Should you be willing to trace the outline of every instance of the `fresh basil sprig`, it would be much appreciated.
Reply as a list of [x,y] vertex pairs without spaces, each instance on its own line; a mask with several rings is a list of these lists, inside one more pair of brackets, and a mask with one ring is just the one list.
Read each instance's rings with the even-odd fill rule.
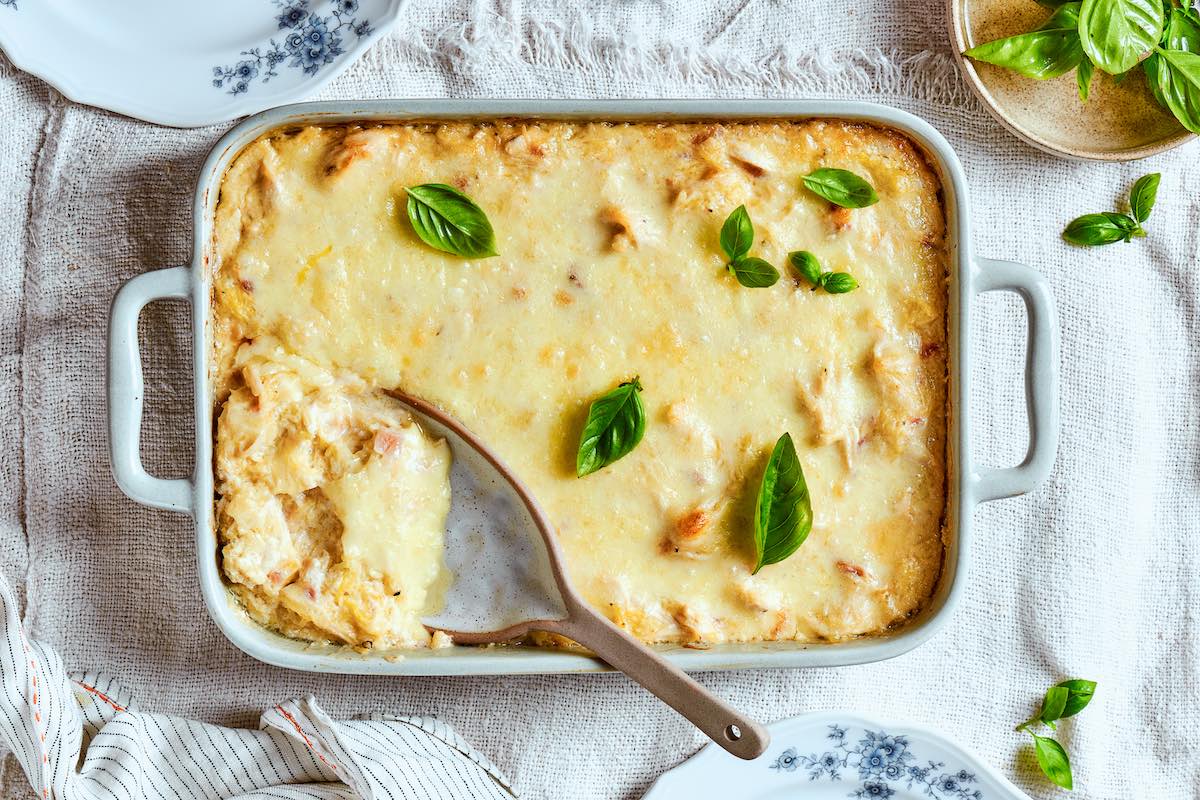
[[1131,214],[1115,212],[1103,212],[1084,215],[1073,220],[1063,231],[1063,238],[1070,243],[1085,246],[1097,246],[1123,241],[1127,242],[1147,235],[1142,225],[1149,217],[1156,200],[1161,173],[1154,173],[1143,176],[1135,183],[1130,193]]
[[1143,62],[1143,69],[1152,92],[1159,104],[1171,111],[1183,126],[1194,133],[1200,133],[1200,75],[1188,55],[1200,53],[1200,17],[1195,12],[1173,6],[1169,11],[1160,47]]
[[848,170],[833,168],[820,168],[803,177],[803,182],[806,188],[837,206],[854,209],[873,205],[879,198],[874,188],[863,178]]
[[1090,703],[1096,688],[1096,682],[1082,679],[1071,679],[1060,682],[1047,690],[1038,714],[1015,728],[1016,732],[1028,732],[1033,739],[1037,761],[1044,774],[1057,785],[1068,790],[1073,789],[1073,777],[1068,755],[1062,745],[1053,738],[1035,733],[1033,729],[1041,725],[1057,731],[1057,723],[1080,712]]
[[859,284],[849,273],[841,272],[823,271],[817,258],[810,251],[796,251],[789,254],[789,261],[795,270],[813,286],[813,290],[820,288],[831,294],[837,294],[846,293],[858,288]]
[[1030,32],[985,43],[965,51],[965,55],[973,59],[1013,70],[1025,76],[1041,80],[1049,79],[1066,73],[1080,65],[1085,59],[1079,33],[1079,2],[1062,4],[1042,26]]
[[1111,74],[1123,73],[1135,66],[1147,52],[1154,50],[1164,30],[1165,14],[1163,0],[1082,0],[1079,10],[1078,25],[1080,40],[1083,50],[1096,67]]
[[753,243],[754,235],[753,225],[745,206],[741,205],[731,213],[722,226],[719,239],[720,245],[728,260],[725,268],[744,286],[752,288],[764,288],[775,284],[780,278],[778,270],[764,259],[748,256]]
[[583,477],[612,463],[631,452],[642,439],[646,428],[646,413],[639,395],[643,389],[637,376],[630,381],[624,382],[591,403],[577,452],[576,468],[578,477]]
[[497,255],[494,232],[486,214],[468,197],[451,186],[432,183],[405,188],[408,195],[407,213],[414,231],[421,240],[435,249],[469,258],[483,258]]
[[1128,242],[1136,236],[1146,236],[1143,229],[1139,235],[1140,228],[1135,220],[1125,214],[1114,212],[1104,212],[1083,215],[1070,222],[1061,235],[1069,243],[1082,246],[1099,246],[1123,241]]
[[[1052,78],[1077,65],[1076,80],[1079,96],[1085,103],[1089,97],[1096,68],[1111,74],[1114,83],[1121,83],[1140,62],[1153,97],[1188,130],[1200,134],[1200,12],[1182,0],[1079,0],[1075,3],[1046,0],[1041,4],[1055,10],[1049,19],[1034,31],[979,45],[966,51],[965,55],[1037,78]],[[1073,31],[1071,19],[1077,20]]]
[[762,478],[756,504],[754,533],[756,557],[755,574],[767,565],[778,563],[793,554],[803,543],[811,531],[813,519],[810,496],[790,433],[784,433],[775,445]]
[[1156,99],[1171,112],[1183,126],[1193,133],[1200,133],[1200,54],[1160,48],[1148,59],[1145,68]]

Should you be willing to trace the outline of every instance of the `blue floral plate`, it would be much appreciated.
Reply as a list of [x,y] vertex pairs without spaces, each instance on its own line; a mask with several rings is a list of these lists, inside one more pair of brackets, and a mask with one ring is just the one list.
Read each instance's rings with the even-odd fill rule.
[[215,124],[309,96],[343,70],[394,23],[404,0],[207,0],[203,2],[168,2],[153,0],[0,0],[0,46],[17,66],[44,79],[71,99],[161,124],[184,127]]
[[712,744],[658,779],[642,800],[732,800],[780,800],[798,798],[809,800],[832,800],[836,798],[873,798],[899,800],[1028,800],[1026,796],[1005,778],[964,749],[933,732],[916,726],[882,723],[843,713],[816,713],[771,724],[772,744],[764,755],[752,761],[742,761]]

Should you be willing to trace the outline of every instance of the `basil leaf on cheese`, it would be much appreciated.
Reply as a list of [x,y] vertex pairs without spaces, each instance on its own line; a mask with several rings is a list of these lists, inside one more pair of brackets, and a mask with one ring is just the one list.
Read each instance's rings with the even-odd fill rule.
[[848,208],[862,208],[878,202],[878,196],[872,186],[864,179],[849,170],[831,168],[820,168],[804,177],[803,182],[806,188],[837,206]]
[[820,285],[822,270],[818,260],[810,251],[796,251],[789,254],[789,260],[794,269],[807,281],[812,284],[814,289]]
[[720,232],[720,245],[730,263],[737,261],[748,255],[753,242],[754,231],[752,223],[745,206],[741,205],[731,213],[724,223]]
[[809,493],[791,436],[786,432],[777,441],[767,465],[760,487],[755,510],[755,540],[756,560],[754,574],[767,565],[778,563],[793,554],[803,543],[811,531],[813,516]]
[[414,231],[421,240],[435,249],[469,258],[483,258],[497,255],[494,232],[486,214],[467,196],[448,185],[431,183],[405,188],[408,195],[407,213]]
[[755,257],[746,257],[732,262],[726,266],[742,285],[751,288],[759,288],[772,286],[779,280],[780,274],[775,267],[763,259]]
[[826,272],[821,277],[821,285],[829,294],[839,294],[846,293],[858,288],[859,284],[853,276],[848,273],[842,272]]
[[645,410],[639,395],[642,390],[639,378],[635,377],[632,381],[625,382],[595,400],[591,405],[578,448],[576,467],[577,477],[583,477],[616,461],[631,452],[642,439],[646,426]]

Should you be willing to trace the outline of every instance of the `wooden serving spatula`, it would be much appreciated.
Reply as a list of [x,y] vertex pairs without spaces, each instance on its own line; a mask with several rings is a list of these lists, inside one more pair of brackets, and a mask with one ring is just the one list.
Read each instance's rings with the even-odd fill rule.
[[454,576],[441,611],[421,620],[428,628],[445,631],[456,643],[479,644],[511,641],[533,630],[562,634],[581,644],[660,698],[731,754],[747,760],[762,755],[770,741],[765,727],[738,712],[679,669],[598,613],[573,588],[563,568],[552,525],[524,485],[487,446],[453,418],[423,400],[393,390],[390,394],[410,409],[428,434],[445,439],[452,451],[451,498],[445,546],[446,565]]

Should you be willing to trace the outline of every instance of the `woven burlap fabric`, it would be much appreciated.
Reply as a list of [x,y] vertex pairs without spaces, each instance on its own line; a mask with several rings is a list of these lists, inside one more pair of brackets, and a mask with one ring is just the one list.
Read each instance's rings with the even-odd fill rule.
[[[1062,442],[1053,478],[1032,495],[980,507],[965,600],[948,628],[916,651],[888,662],[837,670],[702,674],[703,683],[766,721],[814,710],[843,709],[931,725],[973,749],[1037,797],[1051,796],[1012,726],[1030,713],[1047,684],[1071,675],[1100,680],[1096,701],[1063,729],[1082,797],[1193,797],[1200,780],[1200,450],[1196,397],[1200,365],[1200,145],[1134,164],[1073,164],[1034,151],[1002,131],[965,89],[952,63],[940,3],[870,0],[849,5],[770,2],[430,2],[410,3],[393,33],[323,92],[322,97],[830,97],[868,99],[909,109],[929,119],[958,149],[970,182],[978,253],[1029,262],[1049,278],[1058,303],[1062,333]],[[491,757],[529,798],[631,798],[702,744],[699,735],[622,676],[479,678],[369,678],[308,675],[267,667],[236,651],[211,624],[199,596],[191,528],[186,517],[144,509],[123,497],[110,478],[105,437],[104,338],[109,301],[121,282],[147,269],[186,263],[191,251],[190,205],[201,160],[225,127],[186,131],[161,128],[75,104],[0,59],[0,354],[0,481],[0,567],[25,599],[29,633],[59,649],[71,669],[95,668],[121,675],[145,708],[227,724],[253,724],[264,705],[312,692],[334,717],[375,711],[440,716]],[[970,344],[974,390],[970,403],[980,458],[997,465],[1019,461],[1026,441],[1022,380],[1025,320],[1015,299],[981,298]],[[142,323],[149,407],[143,458],[160,474],[183,475],[191,462],[189,341],[183,307],[161,304]],[[1135,178],[1152,170],[1165,175],[1148,240],[1088,250],[1068,248],[1058,238],[1064,223],[1080,213],[1114,207]],[[25,791],[9,760],[3,783],[9,797]]]

